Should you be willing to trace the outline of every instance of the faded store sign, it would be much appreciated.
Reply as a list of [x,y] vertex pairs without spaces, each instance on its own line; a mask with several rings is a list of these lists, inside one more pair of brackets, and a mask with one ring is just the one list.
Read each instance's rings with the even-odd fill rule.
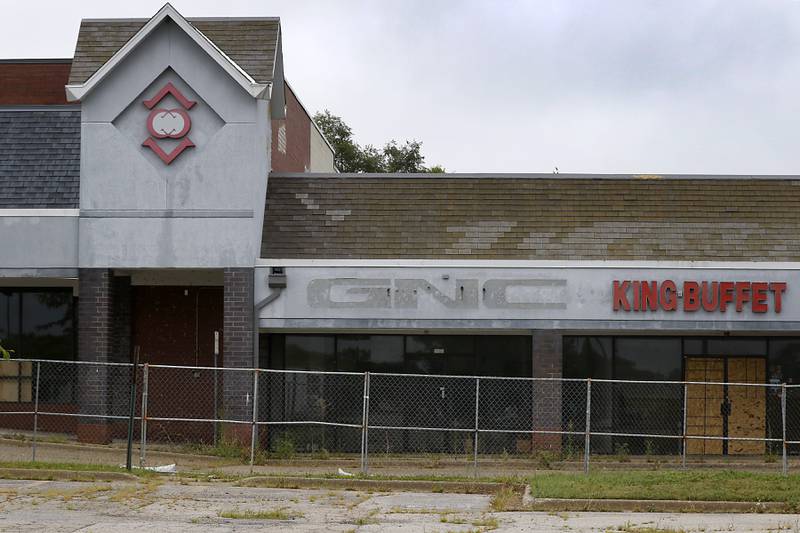
[[477,279],[455,279],[455,289],[439,287],[427,279],[385,278],[366,279],[354,278],[324,278],[310,280],[307,289],[308,305],[313,308],[417,309],[422,298],[429,299],[448,309],[532,309],[541,310],[566,308],[566,293],[567,281],[563,279],[540,279],[534,278],[512,279],[489,279],[481,282]]

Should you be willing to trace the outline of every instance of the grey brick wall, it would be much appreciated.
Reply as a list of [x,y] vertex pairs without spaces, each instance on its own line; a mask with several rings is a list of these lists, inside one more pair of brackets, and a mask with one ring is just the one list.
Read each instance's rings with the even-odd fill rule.
[[[562,332],[551,330],[534,330],[533,335],[533,376],[537,378],[562,378]],[[553,431],[561,429],[562,423],[562,383],[558,381],[536,381],[535,386],[535,393],[536,403],[534,411],[534,428],[538,430],[546,430]],[[541,434],[534,437],[534,448],[555,451],[561,451],[561,435]]]
[[[78,359],[82,361],[107,362],[112,361],[113,333],[113,275],[110,269],[80,269],[79,275],[78,326]],[[91,365],[80,365],[77,370],[79,387],[78,400],[80,413],[94,415],[109,414],[110,402],[108,382],[109,371],[107,367]],[[111,439],[107,419],[87,418],[78,419],[78,440],[93,442],[107,442]]]
[[[253,368],[254,268],[225,268],[223,274],[223,356],[223,366],[227,368]],[[252,374],[240,372],[227,372],[223,377],[224,383],[223,404],[226,417],[239,420],[248,420],[252,415]]]

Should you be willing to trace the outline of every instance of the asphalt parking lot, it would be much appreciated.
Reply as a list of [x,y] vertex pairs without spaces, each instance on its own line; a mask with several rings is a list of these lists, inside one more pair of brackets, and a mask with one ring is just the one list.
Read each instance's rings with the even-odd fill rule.
[[578,513],[493,512],[489,495],[398,492],[390,493],[341,490],[307,490],[239,487],[226,483],[176,482],[156,479],[138,482],[74,482],[14,480],[0,481],[0,531],[97,532],[148,531],[200,531],[223,532],[248,531],[336,531],[340,532],[399,531],[425,532],[524,531],[533,532],[604,531],[800,531],[800,515],[750,514]]

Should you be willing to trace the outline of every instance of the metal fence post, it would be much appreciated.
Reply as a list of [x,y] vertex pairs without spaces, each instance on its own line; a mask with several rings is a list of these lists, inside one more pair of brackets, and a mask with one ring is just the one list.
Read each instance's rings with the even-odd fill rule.
[[787,439],[786,438],[787,431],[786,424],[786,410],[787,406],[786,385],[784,382],[781,389],[781,405],[782,427],[782,472],[784,476],[788,475]]
[[478,445],[479,423],[479,409],[480,387],[480,378],[476,377],[475,396],[475,421],[474,428],[473,451],[473,456],[474,476],[478,478]]
[[148,392],[149,365],[146,362],[143,366],[142,396],[141,419],[140,451],[140,466],[144,468],[146,457],[147,425]]
[[682,432],[682,468],[686,469],[687,449],[687,418],[688,396],[688,384],[684,382],[683,393],[683,409]]
[[255,367],[254,371],[253,390],[252,424],[251,433],[250,467],[250,472],[253,473],[257,430],[258,416],[258,393],[259,373],[259,369]]
[[586,394],[586,407],[585,430],[585,440],[584,463],[584,473],[588,474],[589,470],[590,442],[591,409],[591,380],[590,378],[586,380],[587,385]]
[[32,453],[32,461],[35,462],[36,460],[37,433],[38,427],[38,414],[40,382],[40,372],[41,362],[37,362],[36,380],[35,389],[34,411],[33,430]]
[[369,405],[370,379],[369,372],[364,372],[364,379],[362,411],[362,419],[361,464],[361,472],[366,475],[368,471],[368,417]]

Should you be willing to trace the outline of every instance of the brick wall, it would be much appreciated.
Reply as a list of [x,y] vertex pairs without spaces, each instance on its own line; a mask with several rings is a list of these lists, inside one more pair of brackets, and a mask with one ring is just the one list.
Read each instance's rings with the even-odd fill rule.
[[[253,368],[253,360],[254,268],[225,268],[223,274],[223,338],[224,368]],[[223,377],[223,400],[224,416],[229,419],[242,420],[250,420],[252,416],[252,393],[253,377],[251,373],[239,372],[226,372]],[[233,425],[227,429],[229,436],[249,443],[250,426]]]
[[52,62],[40,61],[0,62],[0,105],[44,105],[67,104],[65,89],[68,79],[71,66],[71,60],[53,60]]
[[[311,120],[289,87],[285,84],[286,106],[286,119],[272,120],[272,170],[276,172],[303,172],[310,168],[311,162],[310,146]],[[279,140],[281,127],[285,128],[286,151],[282,152],[280,148],[283,143]]]
[[[538,378],[562,378],[562,335],[559,331],[547,330],[534,330],[533,335],[533,377]],[[534,394],[536,401],[534,412],[534,428],[538,430],[547,430],[556,431],[560,429],[562,424],[562,383],[558,381],[538,381],[534,385],[535,389]],[[534,449],[540,450],[561,451],[561,435],[537,434],[534,438]]]
[[[78,360],[85,361],[107,362],[112,361],[113,341],[113,277],[110,269],[80,269],[79,275],[78,326]],[[79,409],[81,413],[96,415],[108,414],[111,406],[108,383],[110,370],[105,366],[80,365],[77,370],[79,387],[78,394]],[[77,430],[78,439],[85,442],[108,443],[111,438],[111,427],[108,420],[88,417],[79,419]]]

